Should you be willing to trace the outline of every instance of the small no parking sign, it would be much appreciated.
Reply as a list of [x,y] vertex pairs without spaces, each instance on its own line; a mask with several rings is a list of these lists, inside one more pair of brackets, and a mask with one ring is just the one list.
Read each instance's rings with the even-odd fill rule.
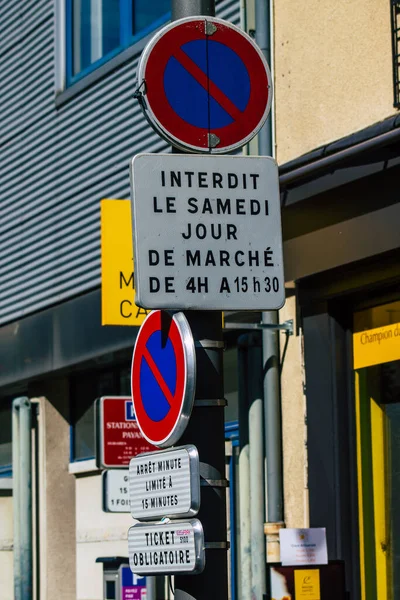
[[172,317],[166,312],[157,310],[151,312],[146,318],[139,331],[133,353],[131,378],[133,406],[139,428],[144,438],[151,444],[161,447],[171,446],[178,441],[187,425],[193,406],[196,377],[196,367],[194,342],[188,322],[183,313],[177,313]]

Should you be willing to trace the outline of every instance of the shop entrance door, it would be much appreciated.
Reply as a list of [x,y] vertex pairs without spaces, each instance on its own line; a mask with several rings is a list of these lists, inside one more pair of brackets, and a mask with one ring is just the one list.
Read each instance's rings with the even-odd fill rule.
[[400,598],[400,300],[354,313],[354,334],[353,338],[355,381],[355,406],[356,420],[359,522],[360,562],[362,600],[395,600]]

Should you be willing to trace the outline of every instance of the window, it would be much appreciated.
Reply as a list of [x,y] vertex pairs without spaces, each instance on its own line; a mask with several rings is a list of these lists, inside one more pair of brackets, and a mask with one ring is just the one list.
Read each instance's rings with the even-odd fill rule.
[[168,20],[171,0],[66,0],[67,46],[67,85],[72,84]]
[[84,372],[73,377],[71,381],[72,397],[71,457],[71,461],[89,459],[94,457],[95,451],[94,408],[94,403],[97,398],[108,395],[123,396],[130,396],[130,364],[101,371]]
[[12,427],[11,404],[11,400],[7,401],[2,401],[0,408],[0,476],[7,476],[11,474],[12,454]]

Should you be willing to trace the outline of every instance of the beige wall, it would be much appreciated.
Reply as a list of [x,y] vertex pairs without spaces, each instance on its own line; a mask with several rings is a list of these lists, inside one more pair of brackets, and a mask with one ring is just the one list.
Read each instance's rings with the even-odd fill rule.
[[[293,295],[286,300],[286,304],[280,312],[280,323],[292,319],[294,324],[294,334],[290,336],[282,368],[281,386],[282,408],[283,467],[284,475],[284,518],[286,527],[300,528],[307,527],[309,522],[308,505],[308,497],[306,475],[306,449],[305,398],[303,392],[302,350],[302,335],[296,332],[296,317],[295,296]],[[284,349],[284,337],[281,333],[281,354]]]
[[283,163],[312,149],[361,129],[394,114],[393,99],[390,3],[386,0],[309,0],[300,3],[296,0],[275,0],[274,5],[275,38],[274,42],[275,66],[276,143],[278,163]]
[[13,600],[14,595],[13,590],[13,554],[12,550],[13,546],[13,521],[12,496],[7,492],[0,491],[0,600]]

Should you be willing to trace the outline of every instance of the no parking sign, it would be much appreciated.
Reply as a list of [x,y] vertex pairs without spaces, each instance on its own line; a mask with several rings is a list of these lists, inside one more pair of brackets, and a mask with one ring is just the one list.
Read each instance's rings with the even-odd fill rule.
[[221,19],[206,17],[191,17],[176,21],[168,25],[152,38],[142,54],[138,68],[138,83],[143,89],[143,104],[146,116],[157,131],[168,141],[179,148],[193,152],[226,153],[244,145],[257,134],[269,114],[272,94],[272,82],[269,67],[260,49],[248,35],[232,24]]
[[183,313],[177,313],[172,317],[164,311],[157,310],[151,312],[146,318],[139,331],[133,354],[131,375],[132,393],[132,400],[138,425],[142,434],[150,443],[160,447],[172,446],[181,436],[187,425],[193,406],[196,377],[195,346],[190,327]]

